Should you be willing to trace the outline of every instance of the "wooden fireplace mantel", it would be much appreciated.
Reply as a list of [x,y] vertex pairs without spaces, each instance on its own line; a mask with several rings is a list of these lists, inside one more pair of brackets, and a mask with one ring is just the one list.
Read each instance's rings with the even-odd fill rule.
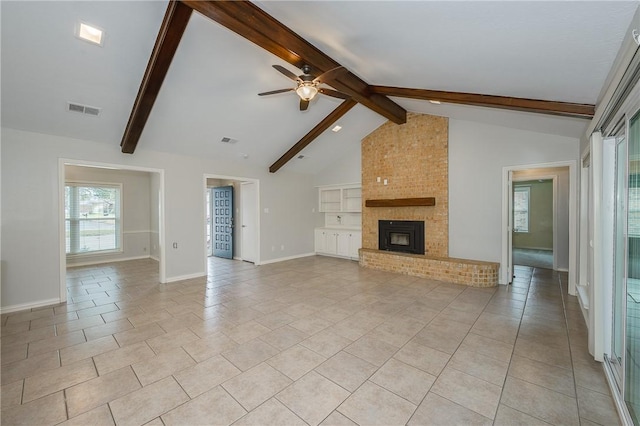
[[389,199],[371,199],[365,201],[365,207],[401,207],[424,206],[435,206],[435,197],[425,197],[423,198],[411,198]]

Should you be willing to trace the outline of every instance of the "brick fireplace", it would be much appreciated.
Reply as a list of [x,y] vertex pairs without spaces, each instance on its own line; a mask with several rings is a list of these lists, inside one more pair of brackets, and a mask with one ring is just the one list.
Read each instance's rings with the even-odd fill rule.
[[[448,118],[417,114],[408,114],[406,123],[400,126],[388,121],[362,140],[362,195],[363,201],[362,224],[363,237],[359,260],[362,266],[480,287],[497,285],[498,263],[448,258]],[[425,255],[380,251],[378,230],[379,221],[391,221],[395,220],[414,221],[425,221],[424,232]],[[378,206],[383,207],[367,207],[367,204]],[[421,202],[427,198],[432,202]]]

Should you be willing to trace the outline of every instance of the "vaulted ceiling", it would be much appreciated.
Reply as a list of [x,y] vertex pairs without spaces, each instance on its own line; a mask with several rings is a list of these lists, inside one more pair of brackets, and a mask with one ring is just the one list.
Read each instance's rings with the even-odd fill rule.
[[[293,2],[267,1],[254,4],[369,85],[470,93],[594,105],[639,3],[635,1],[523,2],[439,2],[315,1]],[[2,25],[2,126],[111,144],[118,149],[167,7],[167,2],[5,2],[0,2]],[[297,97],[293,92],[258,98],[257,93],[287,87],[293,83],[271,67],[276,63],[299,75],[298,68],[195,11],[190,17],[155,102],[138,140],[137,149],[148,149],[192,155],[228,158],[267,168],[341,104],[342,100],[320,95],[305,112],[299,111]],[[436,106],[426,101],[391,96],[388,100],[403,109],[580,138],[588,121],[581,118],[563,117],[444,103]],[[361,139],[387,119],[359,102],[336,122],[344,127],[339,133],[323,131],[301,152],[306,158],[292,160],[284,168],[315,174],[340,157],[357,149]],[[80,20],[105,29],[106,37],[102,48],[74,38],[74,28]],[[66,111],[67,101],[103,108],[99,117],[92,117]],[[392,93],[389,89],[369,87],[369,92]],[[221,144],[223,136],[238,140],[236,144]],[[437,97],[436,91],[420,94]]]

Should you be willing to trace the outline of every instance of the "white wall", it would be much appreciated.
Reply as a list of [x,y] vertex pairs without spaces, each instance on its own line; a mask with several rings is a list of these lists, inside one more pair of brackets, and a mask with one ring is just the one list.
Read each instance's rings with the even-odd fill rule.
[[[58,158],[64,158],[164,170],[165,236],[166,277],[168,281],[205,274],[203,175],[212,174],[259,179],[261,209],[268,208],[269,214],[261,210],[260,219],[261,230],[260,260],[265,261],[313,253],[313,231],[315,220],[316,197],[311,176],[289,172],[285,169],[270,175],[266,167],[258,169],[247,164],[223,158],[198,158],[151,151],[139,147],[134,155],[122,154],[118,143],[106,144],[2,128],[2,249],[2,308],[22,306],[59,298],[60,252],[58,189]],[[179,249],[171,248],[175,241]]]
[[358,143],[356,148],[348,154],[336,159],[336,161],[330,166],[319,173],[315,177],[314,184],[318,186],[325,185],[339,184],[356,183],[361,183],[361,154],[360,143]]
[[150,189],[151,178],[150,173],[127,170],[116,170],[100,168],[83,167],[68,165],[65,169],[65,180],[77,182],[122,184],[122,227],[123,237],[121,253],[67,256],[67,266],[144,257],[150,255],[151,228],[150,207]]
[[556,162],[578,159],[579,139],[552,135],[466,121],[449,119],[449,255],[452,257],[501,262],[502,176],[502,167]]

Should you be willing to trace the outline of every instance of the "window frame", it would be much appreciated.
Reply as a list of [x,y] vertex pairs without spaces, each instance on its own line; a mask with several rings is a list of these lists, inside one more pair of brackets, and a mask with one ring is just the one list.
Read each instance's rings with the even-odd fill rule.
[[[530,227],[530,217],[531,195],[531,185],[521,185],[515,186],[514,184],[514,191],[513,214],[514,217],[513,222],[513,232],[521,234],[526,234],[531,232]],[[516,227],[516,221],[515,219],[516,211],[520,212],[523,210],[517,210],[516,207],[515,196],[516,192],[525,192],[527,195],[526,220],[526,230],[523,230]]]
[[[85,251],[73,253],[71,252],[66,252],[66,240],[65,243],[65,253],[68,260],[93,256],[99,256],[109,254],[121,254],[124,252],[123,225],[123,184],[116,182],[102,182],[92,181],[70,180],[64,183],[64,218],[65,235],[66,234],[67,224],[73,218],[67,218],[66,210],[67,196],[67,187],[75,186],[76,187],[89,187],[111,189],[116,189],[118,192],[118,198],[116,202],[116,207],[114,221],[115,227],[115,231],[114,235],[116,247],[112,249]],[[87,219],[78,218],[79,223]],[[71,226],[69,226],[69,231],[71,234]]]

